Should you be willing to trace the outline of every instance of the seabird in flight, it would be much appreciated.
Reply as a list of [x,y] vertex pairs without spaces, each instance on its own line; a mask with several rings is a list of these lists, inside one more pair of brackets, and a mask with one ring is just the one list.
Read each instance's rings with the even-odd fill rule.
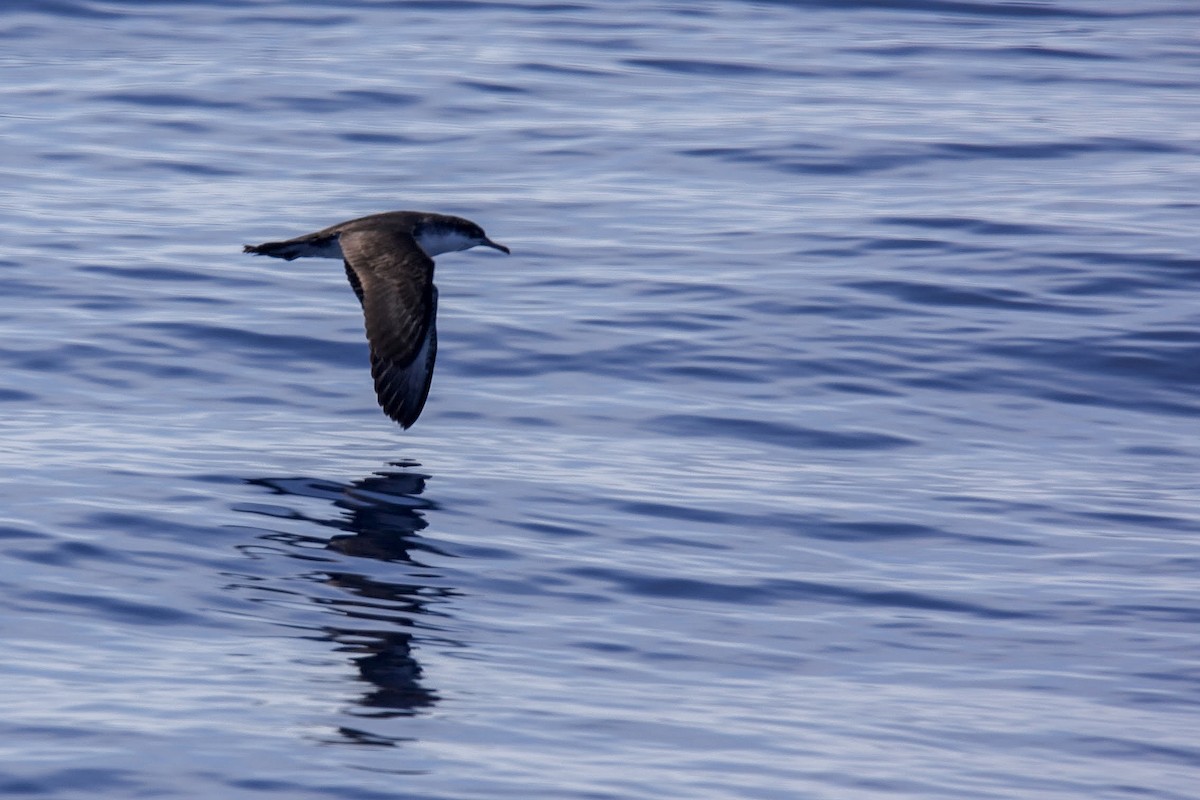
[[244,252],[292,260],[305,257],[342,259],[350,283],[362,306],[377,398],[385,413],[407,430],[418,418],[428,396],[437,348],[436,329],[437,289],[433,282],[436,255],[484,245],[508,254],[509,248],[491,241],[477,224],[459,217],[425,212],[399,211],[371,215],[337,224],[316,232],[283,241],[244,246]]

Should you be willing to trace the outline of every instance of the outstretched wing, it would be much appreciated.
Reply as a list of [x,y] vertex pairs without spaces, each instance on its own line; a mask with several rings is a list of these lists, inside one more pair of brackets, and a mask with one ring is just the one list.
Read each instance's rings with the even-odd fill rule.
[[392,230],[375,228],[341,233],[340,242],[347,269],[357,280],[350,283],[360,295],[371,354],[371,368],[378,400],[385,413],[406,429],[419,417],[428,395],[436,354],[436,313],[437,293],[433,283],[434,262],[420,249],[410,235]]

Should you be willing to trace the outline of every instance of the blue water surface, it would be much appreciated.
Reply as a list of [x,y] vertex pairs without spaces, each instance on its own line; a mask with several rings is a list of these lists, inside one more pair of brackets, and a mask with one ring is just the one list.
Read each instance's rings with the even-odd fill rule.
[[[23,0],[0,9],[0,281],[0,664],[0,796],[62,798],[709,800],[1048,798],[1184,800],[1200,796],[1200,454],[1199,5],[1183,0],[803,0],[768,2],[284,1]],[[376,408],[358,305],[337,262],[250,259],[240,245],[302,234],[357,215],[409,207],[473,218],[514,255],[479,250],[439,257],[440,353],[430,401],[416,427],[403,433]]]

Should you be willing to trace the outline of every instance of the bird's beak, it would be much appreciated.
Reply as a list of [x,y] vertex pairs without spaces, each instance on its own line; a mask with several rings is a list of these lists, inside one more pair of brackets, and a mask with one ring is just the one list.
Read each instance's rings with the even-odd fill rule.
[[485,238],[481,243],[483,245],[500,251],[506,254],[510,254],[510,249],[507,247]]

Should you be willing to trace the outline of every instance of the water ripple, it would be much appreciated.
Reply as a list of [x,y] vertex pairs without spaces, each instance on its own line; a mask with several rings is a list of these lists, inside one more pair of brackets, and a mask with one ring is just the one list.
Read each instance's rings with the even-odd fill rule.
[[769,445],[801,449],[884,450],[910,446],[916,443],[902,437],[871,431],[833,431],[813,429],[785,423],[729,417],[694,414],[672,414],[657,416],[647,421],[644,427],[648,430],[680,436],[731,437]]

